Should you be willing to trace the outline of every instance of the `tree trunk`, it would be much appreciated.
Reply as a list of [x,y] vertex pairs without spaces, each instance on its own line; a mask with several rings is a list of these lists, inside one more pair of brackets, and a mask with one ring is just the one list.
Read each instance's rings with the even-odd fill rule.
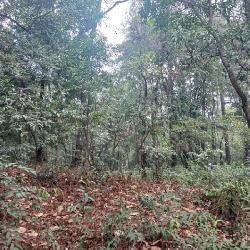
[[139,157],[140,165],[142,172],[142,178],[146,178],[147,176],[146,171],[147,159],[145,150],[144,145],[140,147],[139,153]]
[[57,144],[56,149],[56,158],[55,163],[57,168],[61,167],[60,166],[60,148],[59,144]]
[[42,164],[47,161],[47,156],[42,146],[39,146],[36,150],[36,162],[40,164]]
[[249,102],[247,93],[245,93],[241,87],[233,70],[230,64],[224,54],[224,53],[223,49],[221,45],[217,40],[217,44],[219,53],[222,63],[224,66],[226,70],[232,86],[233,86],[240,99],[242,104],[242,109],[244,113],[248,128],[247,135],[246,134],[245,153],[246,151],[245,159],[245,163],[247,167],[250,167],[250,104]]
[[82,133],[80,129],[78,129],[78,130],[75,137],[76,144],[75,146],[75,150],[71,164],[72,167],[76,167],[81,165],[82,163],[82,159],[81,159],[83,147],[82,142]]
[[245,141],[245,163],[246,167],[250,169],[250,128],[248,127],[246,136]]
[[[192,9],[195,15],[199,20],[202,24],[213,37],[216,43],[218,51],[219,56],[224,67],[228,75],[230,82],[232,86],[235,90],[241,100],[242,104],[242,109],[245,115],[245,118],[247,123],[248,129],[246,137],[245,152],[246,152],[245,161],[247,167],[250,167],[250,104],[249,102],[247,93],[243,90],[239,83],[235,73],[230,62],[226,56],[226,54],[224,50],[223,43],[217,35],[216,31],[213,31],[206,21],[205,22],[197,9],[196,10],[195,5],[194,6],[195,1],[192,1],[182,0],[183,4]],[[246,20],[246,23],[249,29],[250,17],[250,0],[244,0],[244,4]]]
[[148,135],[148,131],[146,131],[146,123],[143,117],[141,117],[141,126],[142,132],[140,134],[140,138],[139,154],[139,162],[142,172],[142,178],[144,178],[148,175],[146,173],[147,159],[147,154],[145,148],[145,141]]
[[244,5],[245,11],[245,13],[247,24],[250,25],[250,0],[244,0],[244,3],[245,7]]
[[[223,130],[224,143],[225,151],[225,159],[227,164],[230,164],[231,162],[230,144],[229,140],[229,136],[228,131],[226,127],[224,127]],[[225,118],[225,101],[224,96],[222,92],[220,92],[220,97],[221,107],[222,117]]]

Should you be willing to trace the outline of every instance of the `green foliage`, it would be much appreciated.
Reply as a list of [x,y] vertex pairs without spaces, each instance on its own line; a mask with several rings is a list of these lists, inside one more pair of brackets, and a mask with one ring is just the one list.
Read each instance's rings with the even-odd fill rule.
[[227,184],[226,186],[219,188],[214,188],[207,192],[206,195],[212,202],[212,206],[214,211],[218,213],[225,219],[227,219],[236,222],[240,222],[243,218],[243,205],[242,198],[246,195],[246,191],[243,186],[239,185],[235,184]]
[[140,206],[143,207],[145,207],[151,210],[154,210],[156,203],[156,198],[152,196],[139,196],[138,198]]
[[22,238],[20,237],[19,233],[14,230],[16,229],[14,229],[11,231],[6,231],[6,230],[1,228],[1,231],[4,236],[4,241],[3,239],[4,244],[4,248],[5,247],[12,250],[22,250],[21,242]]
[[77,207],[80,211],[85,212],[91,212],[93,210],[94,200],[91,196],[88,195],[88,193],[84,192],[83,195],[84,196],[80,199]]
[[181,200],[181,199],[178,195],[173,192],[169,192],[170,191],[166,192],[163,192],[160,197],[160,200],[163,204],[165,200],[168,199],[169,199],[176,202],[180,202]]
[[[23,184],[23,181],[25,181],[25,176],[21,175],[20,174],[14,177],[8,175],[2,170],[6,167],[0,167],[0,183],[5,187],[4,191],[0,195],[0,215],[2,219],[2,222],[0,226],[1,235],[0,240],[1,245],[9,249],[23,249],[21,243],[22,239],[21,235],[17,231],[15,225],[16,222],[23,219],[27,215],[24,208],[22,207],[21,200],[24,199],[28,199],[33,200],[34,204],[37,199],[38,199],[36,195],[37,191],[36,187],[28,187]],[[35,171],[29,168],[21,166],[16,166],[11,164],[5,168],[10,170],[12,169],[19,171],[24,171],[28,174],[35,175]],[[12,221],[11,225],[6,226],[6,222],[10,217]]]
[[102,240],[105,247],[106,245],[107,249],[110,249],[115,248],[124,237],[126,236],[125,231],[123,227],[123,223],[128,216],[129,214],[129,210],[125,209],[126,210],[122,210],[115,215],[116,216],[108,215],[106,216],[106,220],[103,225],[102,232]]
[[[33,1],[27,0],[7,0],[0,3],[0,167],[20,165],[38,165],[41,170],[36,173],[36,180],[53,186],[55,195],[63,195],[56,186],[55,167],[82,167],[86,173],[93,173],[92,179],[99,185],[105,183],[112,171],[116,170],[121,174],[147,177],[152,180],[171,180],[202,188],[217,213],[224,218],[242,222],[245,214],[249,209],[249,176],[242,163],[248,163],[250,151],[249,122],[249,11],[246,1],[217,1],[145,0],[132,3],[125,40],[120,46],[110,48],[98,28],[105,13],[102,9],[104,1],[68,0]],[[141,232],[123,228],[123,223],[128,215],[128,211],[122,211],[113,218],[108,218],[103,230],[103,244],[108,247],[117,247],[120,241],[128,239],[133,244],[144,237],[151,240],[164,239],[186,248],[191,245],[201,249],[229,248],[233,243],[218,242],[216,221],[207,214],[195,215],[201,233],[186,240],[178,238],[177,233],[181,226],[180,218],[175,217],[170,220],[167,228],[152,224],[142,225]],[[20,175],[14,178],[3,175],[0,179],[8,189],[6,193],[1,194],[0,213],[17,219],[23,218],[22,208],[18,201],[29,196],[40,201],[47,201],[51,196],[46,188],[23,188],[26,178]],[[159,197],[140,195],[138,199],[141,207],[154,213],[159,220],[161,212],[168,213],[170,208],[163,203],[168,199],[176,205],[182,201],[176,194],[165,192]],[[91,181],[84,177],[81,183],[84,187],[83,194],[77,203],[67,208],[72,211],[91,212],[95,201],[86,191]],[[48,230],[43,237],[50,242],[50,247],[59,248],[54,234]],[[7,234],[7,247],[19,248],[14,239],[15,234]],[[187,217],[185,223],[193,225]],[[125,1],[116,1],[114,6]],[[34,202],[33,206],[40,207]]]
[[[36,199],[36,188],[34,187],[27,187],[23,186],[21,180],[20,182],[20,178],[24,178],[22,176],[12,177],[8,176],[5,174],[0,173],[0,176],[1,184],[6,186],[7,187],[5,191],[6,192],[1,193],[0,198],[1,198],[0,205],[0,212],[2,213],[3,217],[5,217],[9,216],[14,218],[15,219],[22,219],[25,214],[24,210],[21,205],[19,201],[20,199],[29,197],[30,198]],[[28,173],[33,174],[34,172],[33,170],[28,168],[15,166],[17,167],[14,168],[25,169]]]
[[50,229],[47,229],[43,231],[42,234],[42,239],[45,240],[52,249],[56,249],[60,248],[60,245],[57,241],[53,233]]
[[42,200],[43,201],[47,201],[49,199],[50,195],[46,189],[47,188],[40,187],[42,188],[38,188],[37,191],[38,198]]

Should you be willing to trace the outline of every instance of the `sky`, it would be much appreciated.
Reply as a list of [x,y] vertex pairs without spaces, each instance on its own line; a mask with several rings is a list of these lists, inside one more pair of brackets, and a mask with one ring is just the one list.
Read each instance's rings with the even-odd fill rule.
[[[124,25],[126,22],[126,17],[130,7],[130,3],[129,2],[125,2],[118,5],[106,15],[103,19],[101,24],[99,28],[100,32],[106,37],[109,44],[115,45],[119,44],[123,42],[125,38]],[[112,1],[105,1],[108,3],[104,4],[103,9],[107,9],[106,5],[107,6],[111,6],[111,4],[107,2],[114,2]]]

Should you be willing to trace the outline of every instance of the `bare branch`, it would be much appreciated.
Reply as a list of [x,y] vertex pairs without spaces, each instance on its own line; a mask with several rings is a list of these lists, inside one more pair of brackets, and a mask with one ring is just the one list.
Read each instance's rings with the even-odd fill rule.
[[26,27],[16,20],[10,16],[4,13],[0,13],[0,17],[1,17],[5,18],[9,20],[28,33],[30,33],[32,27],[36,21],[48,15],[54,11],[54,9],[51,10],[34,18],[29,26]]
[[112,10],[118,5],[129,1],[130,0],[122,0],[115,2],[113,5],[101,14],[104,16]]
[[25,27],[25,26],[21,24],[17,21],[8,15],[3,13],[0,13],[0,17],[1,17],[5,18],[9,20],[13,23],[15,24],[22,29],[28,33],[29,33],[29,29]]

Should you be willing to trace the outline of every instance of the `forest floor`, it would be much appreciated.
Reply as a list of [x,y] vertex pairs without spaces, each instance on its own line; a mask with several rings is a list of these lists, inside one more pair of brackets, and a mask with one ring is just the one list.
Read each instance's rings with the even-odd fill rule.
[[[15,179],[15,184],[0,183],[0,191],[5,193],[5,211],[1,211],[0,218],[2,222],[0,244],[1,249],[27,249],[105,249],[111,249],[111,245],[116,249],[129,249],[130,245],[137,249],[182,249],[181,244],[185,242],[187,249],[192,249],[192,241],[184,240],[193,238],[197,242],[206,240],[209,247],[212,241],[221,241],[232,236],[222,228],[228,227],[229,222],[220,220],[217,216],[211,213],[209,203],[203,199],[204,193],[200,189],[181,185],[175,182],[143,180],[135,177],[115,176],[96,176],[90,174],[81,178],[77,175],[75,170],[59,171],[53,178],[39,177],[18,168],[9,167],[4,170],[5,178]],[[214,233],[216,229],[216,240]]]

